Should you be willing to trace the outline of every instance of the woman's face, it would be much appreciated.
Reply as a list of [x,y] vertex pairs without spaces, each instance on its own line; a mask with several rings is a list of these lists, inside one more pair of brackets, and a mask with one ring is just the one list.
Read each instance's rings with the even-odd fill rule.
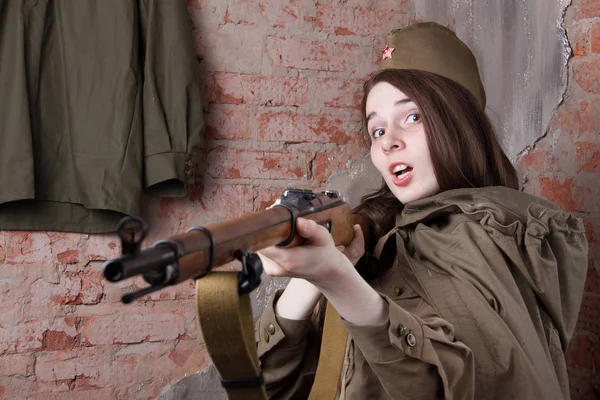
[[439,186],[435,175],[427,142],[426,135],[418,107],[403,93],[387,82],[380,82],[375,85],[368,94],[366,105],[367,126],[371,141],[370,153],[374,165],[382,175],[387,185],[398,200],[404,204],[433,195],[439,191]]

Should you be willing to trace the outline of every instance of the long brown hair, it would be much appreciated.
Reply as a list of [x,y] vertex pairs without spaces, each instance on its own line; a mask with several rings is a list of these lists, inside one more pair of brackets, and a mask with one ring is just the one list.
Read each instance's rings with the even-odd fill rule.
[[[434,171],[441,191],[462,188],[474,188],[492,186],[503,186],[518,189],[518,179],[516,171],[499,144],[493,128],[484,111],[470,92],[450,79],[432,73],[415,70],[390,70],[381,70],[365,83],[362,104],[363,129],[367,143],[370,145],[370,136],[367,129],[366,114],[366,102],[369,92],[377,83],[387,82],[408,96],[419,107],[426,134]],[[354,212],[364,216],[369,220],[371,230],[366,249],[371,250],[378,238],[394,227],[396,213],[404,207],[384,183],[380,190],[364,197]]]

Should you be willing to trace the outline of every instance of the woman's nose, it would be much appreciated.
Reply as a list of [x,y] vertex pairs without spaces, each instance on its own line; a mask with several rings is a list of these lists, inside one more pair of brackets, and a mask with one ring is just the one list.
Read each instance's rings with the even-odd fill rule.
[[382,148],[385,152],[389,152],[394,150],[405,149],[405,144],[398,134],[393,132],[388,131],[381,139],[381,144]]

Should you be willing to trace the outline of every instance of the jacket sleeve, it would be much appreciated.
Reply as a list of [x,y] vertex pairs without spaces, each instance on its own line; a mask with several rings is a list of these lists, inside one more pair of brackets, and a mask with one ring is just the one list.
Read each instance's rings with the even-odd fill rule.
[[141,54],[143,73],[142,96],[144,144],[144,188],[153,194],[161,196],[185,196],[188,183],[193,183],[197,153],[204,127],[204,121],[195,51],[192,39],[192,31],[185,0],[139,0]]
[[320,335],[315,318],[303,320],[291,320],[275,315],[274,306],[283,291],[279,290],[267,305],[263,313],[255,322],[255,334],[257,349],[269,399],[286,399],[305,394],[307,395],[313,382],[317,364],[320,344]]
[[388,297],[380,294],[389,305],[389,318],[382,326],[357,326],[344,321],[350,335],[389,396],[394,399],[421,399],[440,398],[442,389],[444,399],[474,399],[474,358],[470,349],[454,337],[452,326],[446,321],[434,315],[428,314],[422,318],[407,311]]

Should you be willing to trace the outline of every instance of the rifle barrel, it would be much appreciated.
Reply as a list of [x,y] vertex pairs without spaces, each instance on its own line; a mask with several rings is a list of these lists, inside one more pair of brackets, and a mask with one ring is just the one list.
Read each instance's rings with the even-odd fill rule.
[[[201,231],[193,230],[188,232],[175,235],[163,242],[177,243],[176,250],[172,246],[161,244],[143,250],[137,255],[126,256],[108,261],[104,267],[104,275],[107,280],[115,282],[140,274],[144,275],[147,281],[154,274],[161,274],[165,266],[178,261],[178,275],[172,284],[200,277],[210,269],[211,242],[209,236]],[[292,217],[289,210],[283,207],[273,207],[266,210],[253,213],[204,227],[211,232],[214,240],[214,267],[220,266],[234,260],[236,251],[241,250],[253,252],[285,241],[292,233]],[[348,245],[353,237],[352,221],[349,205],[340,200],[327,205],[317,212],[301,213],[303,218],[311,219],[321,224],[328,223],[336,244]],[[288,247],[301,244],[302,238],[296,236]]]

